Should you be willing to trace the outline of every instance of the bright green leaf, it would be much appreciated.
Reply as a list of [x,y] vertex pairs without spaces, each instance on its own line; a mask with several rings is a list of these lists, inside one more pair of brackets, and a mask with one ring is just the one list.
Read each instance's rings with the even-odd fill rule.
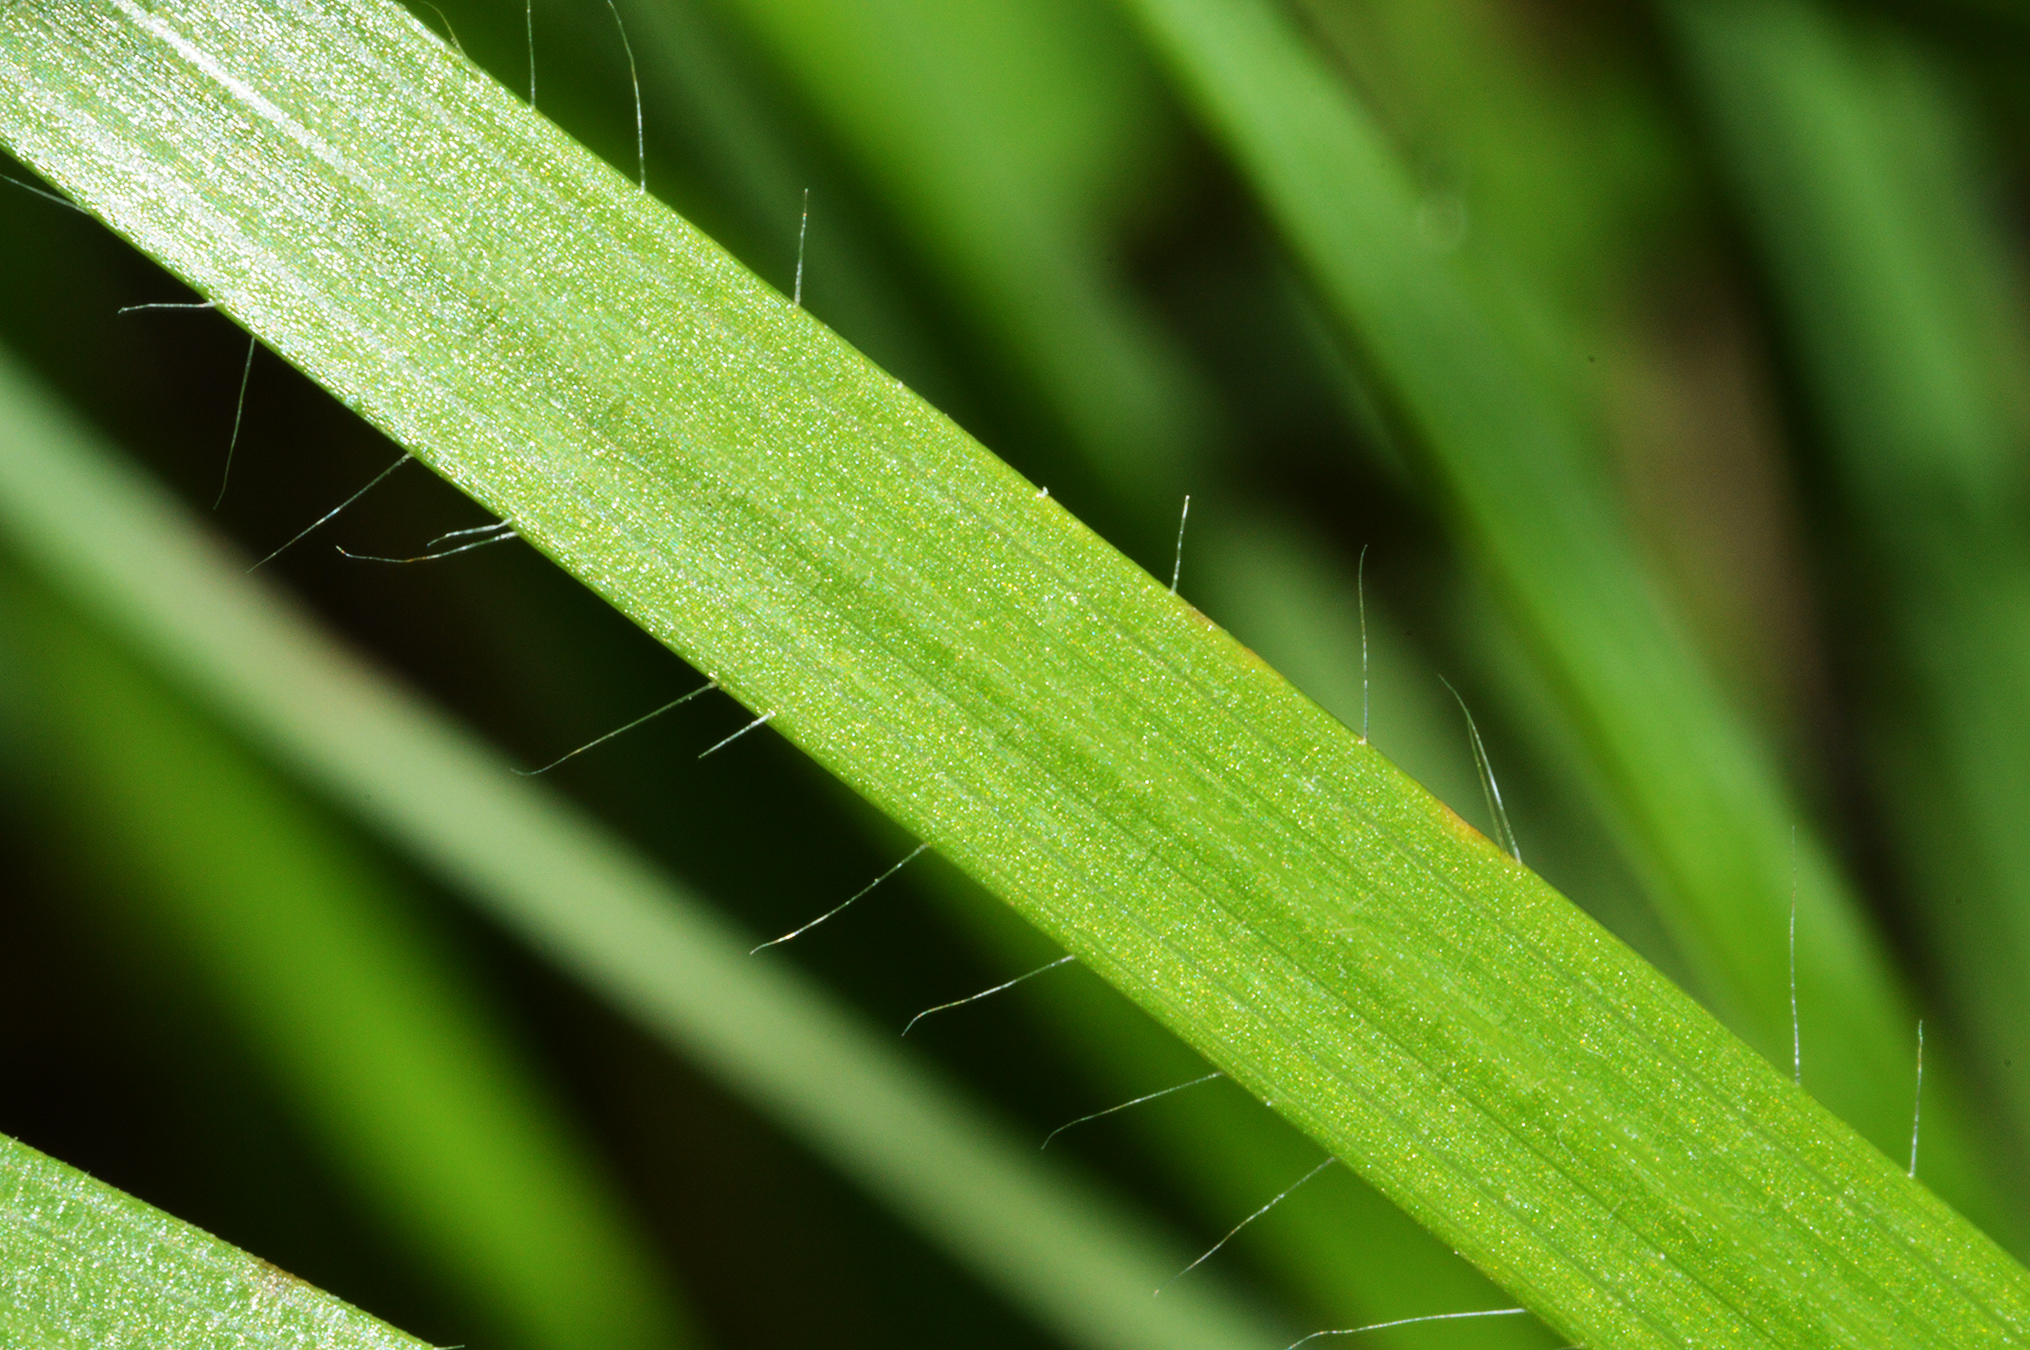
[[0,15],[0,133],[21,154],[674,648],[1341,1156],[1563,1331],[1592,1345],[2000,1344],[2030,1329],[2030,1295],[2019,1267],[1649,968],[1157,583],[704,240],[449,54],[406,16],[364,0],[279,10],[235,0],[169,15],[110,0],[86,15],[17,6]]

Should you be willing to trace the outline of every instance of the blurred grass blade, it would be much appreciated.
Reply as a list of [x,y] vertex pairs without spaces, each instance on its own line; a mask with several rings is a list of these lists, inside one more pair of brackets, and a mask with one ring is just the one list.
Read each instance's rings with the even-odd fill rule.
[[174,1346],[178,1350],[296,1350],[312,1344],[322,1350],[428,1350],[424,1343],[230,1245],[12,1139],[0,1135],[0,1340],[16,1350],[99,1350],[103,1347]]
[[1209,1282],[1151,1299],[1148,1293],[1192,1254],[1109,1202],[1101,1188],[1037,1157],[1034,1139],[1014,1137],[902,1054],[893,1034],[872,1032],[787,965],[748,957],[754,937],[732,931],[715,913],[541,783],[514,775],[509,764],[347,654],[268,590],[146,478],[102,452],[9,362],[0,362],[0,537],[83,609],[324,794],[396,841],[496,919],[759,1108],[1068,1343],[1114,1350],[1217,1350],[1284,1343]]
[[[217,0],[167,13],[107,0],[88,10],[0,9],[0,137],[690,661],[1347,1161],[1568,1335],[1592,1345],[2000,1345],[2030,1333],[2030,1281],[2003,1253],[1644,964],[1198,615],[811,319],[441,46],[409,17],[370,0]],[[384,784],[368,808],[441,860],[568,960],[600,941],[605,978],[668,1028],[855,1163],[955,1248],[992,1267],[1057,1325],[1147,1333],[1149,1315],[1089,1294],[1134,1257],[1035,1237],[1037,1191],[1004,1168],[990,1218],[951,1215],[948,1179],[985,1164],[977,1128],[870,1075],[840,1094],[847,1035],[784,978],[733,976],[745,947],[698,916],[671,910],[655,935],[638,925],[657,891],[648,880],[489,777],[485,759],[413,723],[402,742],[352,733],[318,750],[329,771],[442,752],[472,772],[456,799]],[[67,572],[98,577],[134,541],[85,509],[24,512],[56,467],[17,417],[3,475],[17,521]],[[241,651],[237,697],[278,700],[297,660]],[[170,556],[149,554],[129,584],[171,611]],[[948,1122],[898,1157],[895,1115],[908,1109]],[[1222,1332],[1202,1308],[1169,1331],[1173,1346]],[[319,724],[345,725],[348,700],[331,691]],[[177,589],[218,590],[184,568]]]
[[[1704,1000],[1773,1061],[1789,1065],[1791,1028],[1785,930],[1796,805],[1664,613],[1585,453],[1585,434],[1490,321],[1467,276],[1424,243],[1417,228],[1419,200],[1389,144],[1346,86],[1264,0],[1127,0],[1236,159],[1425,448],[1440,484],[1587,741],[1594,765]],[[1798,994],[1804,1007],[1839,1012],[1812,1025],[1807,1076],[1814,1093],[1883,1148],[1908,1136],[1908,1043],[1915,1018],[1878,943],[1824,851],[1805,834],[1798,849]],[[1982,1183],[1963,1103],[1943,1092],[1927,1101],[1932,1183],[1990,1226],[2022,1208]]]
[[1940,73],[1894,28],[1792,0],[1666,5],[1763,256],[1831,451],[1827,459],[1866,541],[1851,606],[1894,642],[1887,662],[1870,642],[1871,748],[1884,823],[1913,886],[1986,1085],[2002,1098],[2019,1170],[2030,1163],[2030,1079],[2009,1064],[2030,1065],[2030,1022],[2021,1015],[2024,973],[2030,970],[2030,687],[2030,530],[2024,499],[2026,348],[2022,290],[1963,116]]
[[174,952],[218,999],[340,1171],[353,1179],[395,1244],[425,1267],[497,1344],[558,1350],[594,1343],[617,1350],[659,1350],[688,1340],[641,1236],[529,1071],[487,1017],[482,1004],[376,870],[325,821],[38,591],[0,615],[23,698],[34,708],[19,774],[39,788],[33,797],[77,871],[119,899],[112,920],[152,951]]

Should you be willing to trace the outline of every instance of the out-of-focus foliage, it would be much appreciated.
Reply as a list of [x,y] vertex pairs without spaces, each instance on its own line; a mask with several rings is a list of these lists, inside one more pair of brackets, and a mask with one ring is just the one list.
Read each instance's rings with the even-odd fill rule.
[[[1627,547],[1576,559],[1649,594],[1694,678],[1773,789],[1743,802],[1748,834],[1669,795],[1701,769],[1614,746],[1704,755],[1693,708],[1577,630],[1554,569],[1520,605],[1518,571],[1559,561],[1526,543],[1490,550],[1484,531],[1502,496],[1431,454],[1430,371],[1352,333],[1267,189],[1129,9],[1059,0],[622,0],[643,83],[649,185],[787,291],[809,187],[803,301],[1162,576],[1184,492],[1193,495],[1180,589],[1477,824],[1482,794],[1445,675],[1474,707],[1527,860],[1780,1059],[1787,1056],[1787,832],[1801,828],[1809,899],[1797,931],[1804,1084],[1836,1101],[1829,1045],[1860,1014],[1808,975],[1858,930],[1926,1021],[1928,1085],[1998,1108],[1973,1166],[2020,1180],[2029,1111],[2019,810],[2030,761],[2022,653],[2024,188],[2030,23],[2014,5],[1558,5],[1522,0],[1294,0],[1279,12],[1408,168],[1424,249],[1468,276],[1531,401],[1580,431],[1572,474]],[[405,1255],[430,1239],[422,1217],[385,1243],[386,1207],[341,1159],[365,1147],[333,1097],[310,1119],[290,1096],[316,1066],[281,1067],[213,981],[221,954],[144,937],[151,912],[118,861],[145,846],[141,805],[195,790],[124,735],[110,695],[100,742],[142,789],[79,759],[50,793],[51,650],[0,652],[11,726],[0,1007],[17,1029],[0,1064],[0,1126],[441,1342],[465,1342],[471,1296]],[[475,971],[498,1021],[471,1034],[539,1066],[568,1168],[614,1179],[713,1342],[1042,1344],[1044,1339],[877,1210],[428,885],[406,876],[386,891]],[[392,481],[273,566],[341,628],[532,764],[608,730],[687,687],[667,655],[514,544],[404,569],[345,560],[327,544],[405,557],[472,511],[422,475]],[[0,184],[0,335],[200,508],[217,492],[246,345],[214,315],[119,307],[189,297],[89,220]],[[908,846],[786,749],[691,761],[737,714],[649,723],[557,772],[558,782],[759,931],[782,932],[850,894]],[[1067,974],[922,1028],[927,1051],[1042,1134],[1071,1117],[1195,1076],[1197,1062],[1088,977]],[[1214,1259],[1319,1327],[1495,1305],[1498,1294],[1337,1168],[1247,1229]],[[1036,940],[940,868],[920,867],[782,952],[889,1021],[1026,969]],[[1070,1131],[1059,1141],[1211,1241],[1311,1166],[1311,1146],[1225,1084],[1212,1084]],[[264,352],[256,355],[220,525],[258,555],[329,509],[393,457],[384,444]],[[619,165],[634,163],[626,55],[603,0],[540,0],[533,10],[539,107]],[[511,87],[528,80],[522,7],[498,0],[416,6]],[[221,839],[172,864],[189,894],[241,880],[299,891],[338,884],[350,861],[300,884]],[[1400,1345],[1546,1343],[1535,1328],[1502,1321],[1398,1332]],[[1716,961],[1699,943],[1738,951],[1739,987],[1701,989]],[[1353,578],[1365,548],[1366,663]],[[349,839],[376,875],[405,866]],[[1611,715],[1579,694],[1622,688]],[[1843,894],[1835,928],[1811,895]]]

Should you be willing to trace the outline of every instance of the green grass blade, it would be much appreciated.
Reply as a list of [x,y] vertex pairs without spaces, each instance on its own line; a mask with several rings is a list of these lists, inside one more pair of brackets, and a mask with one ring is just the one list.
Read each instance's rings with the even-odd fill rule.
[[[19,153],[475,496],[847,781],[985,883],[1570,1334],[1593,1345],[2001,1344],[2030,1330],[2030,1289],[2020,1268],[1650,969],[1176,598],[824,330],[398,15],[377,4],[215,4],[168,16],[110,2],[89,12],[0,11],[0,132]],[[706,971],[692,949],[621,929],[636,981],[671,977],[752,1036],[805,1036]],[[555,945],[583,932],[593,886],[638,881],[587,865],[567,914],[529,892],[537,860],[506,830],[485,856],[460,859],[494,893],[542,901]],[[388,805],[417,839],[445,804],[404,793]],[[813,1112],[804,1061],[768,1089]],[[896,1189],[961,1163],[917,1156]],[[1088,1277],[1069,1252],[1042,1250],[1064,1280]]]
[[291,1350],[310,1344],[325,1350],[426,1350],[425,1344],[278,1270],[273,1266],[5,1136],[0,1136],[0,1339],[16,1350],[68,1350],[131,1345],[175,1346],[179,1350]]
[[119,902],[113,923],[168,940],[148,945],[197,970],[341,1172],[354,1180],[389,1234],[500,1344],[561,1350],[585,1344],[651,1350],[688,1341],[653,1258],[537,1081],[487,1018],[484,1007],[375,868],[303,802],[46,598],[35,595],[6,616],[24,697],[35,709],[21,773],[42,786],[36,797],[78,871],[92,872]]
[[1886,828],[1899,849],[1986,1083],[2003,1099],[2019,1162],[2030,1157],[2030,1079],[2010,1064],[2030,1065],[2030,1026],[2021,1015],[2023,971],[2030,968],[2030,781],[2023,772],[2030,741],[2030,568],[2020,478],[2030,424],[2024,410],[2025,322],[1999,219],[1990,219],[1965,120],[1941,77],[1895,29],[1842,17],[1817,5],[1781,1],[1667,6],[1761,249],[1829,440],[1829,463],[1868,542],[1864,584],[1846,600],[1893,640],[1896,656],[1867,673],[1878,698],[1869,733]]
[[902,1054],[895,1037],[870,1030],[785,965],[747,955],[756,936],[732,931],[713,911],[555,794],[361,664],[262,586],[158,488],[101,450],[9,362],[0,365],[0,527],[15,549],[97,620],[330,798],[390,837],[507,927],[773,1118],[1072,1345],[1132,1348],[1269,1346],[1276,1334],[1209,1283],[1148,1295],[1193,1254],[1109,1202],[1100,1188],[1038,1158],[1034,1140],[1015,1137]]
[[[1393,150],[1344,84],[1271,7],[1253,0],[1129,0],[1216,132],[1239,161],[1357,346],[1363,349],[1424,448],[1447,496],[1577,725],[1702,998],[1773,1061],[1790,1068],[1792,1044],[1786,932],[1797,807],[1664,612],[1587,456],[1585,433],[1504,339],[1465,275],[1423,243],[1415,224],[1420,202]],[[1908,1132],[1909,1050],[1915,1018],[1887,959],[1829,858],[1806,831],[1797,832],[1798,994],[1804,1009],[1816,1009],[1805,1067],[1813,1091],[1885,1149]],[[1942,1095],[1929,1100],[1940,1126],[1933,1183],[1991,1225],[2012,1213],[1980,1179],[1964,1106]]]

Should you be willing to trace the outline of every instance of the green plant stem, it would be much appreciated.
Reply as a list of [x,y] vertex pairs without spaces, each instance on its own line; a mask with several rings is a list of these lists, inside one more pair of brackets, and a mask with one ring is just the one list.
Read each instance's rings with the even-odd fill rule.
[[423,1343],[252,1256],[17,1141],[0,1136],[0,1339],[20,1350],[85,1350],[86,1346],[173,1345],[180,1350],[291,1350],[310,1344],[325,1350],[429,1350]]
[[[1586,434],[1507,341],[1466,272],[1433,251],[1416,230],[1419,199],[1395,153],[1349,89],[1281,16],[1262,0],[1126,0],[1253,184],[1355,345],[1377,371],[1482,562],[1590,749],[1596,775],[1703,999],[1731,1026],[1788,1071],[1794,1058],[1786,922],[1794,875],[1797,912],[1796,991],[1802,1008],[1838,1012],[1813,1021],[1806,1071],[1814,1093],[1886,1150],[1908,1134],[1910,1034],[1916,1019],[1895,972],[1832,862],[1799,818],[1778,777],[1665,613],[1588,459]],[[1986,1184],[1964,1104],[1944,1090],[1927,1102],[1940,1128],[1929,1178],[1991,1227],[2011,1228],[2016,1210]]]
[[[2030,1331],[2030,1295],[2021,1268],[1648,967],[1192,610],[801,312],[384,4],[222,0],[169,15],[107,0],[86,11],[17,5],[0,13],[0,138],[689,660],[1340,1156],[1567,1334],[1594,1346],[1820,1344],[1999,1345]],[[531,859],[506,849],[486,860],[490,889],[525,894]],[[745,1024],[770,1037],[793,1034],[743,1005]],[[643,948],[631,952],[666,970],[689,954]]]

